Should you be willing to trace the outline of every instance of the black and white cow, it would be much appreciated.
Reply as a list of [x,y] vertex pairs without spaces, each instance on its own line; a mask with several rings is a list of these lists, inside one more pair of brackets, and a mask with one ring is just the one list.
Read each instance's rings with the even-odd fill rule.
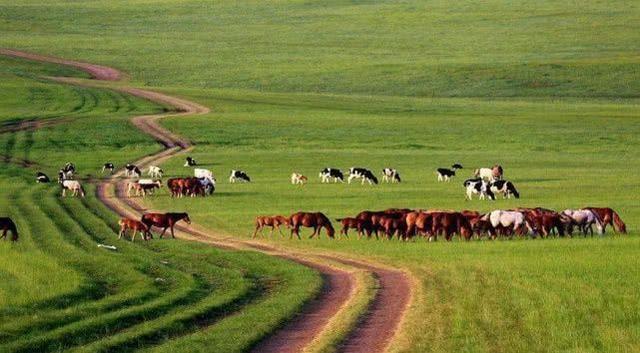
[[521,196],[512,182],[504,180],[495,180],[490,183],[490,191],[496,194],[502,194],[504,198],[510,198],[512,194],[517,200]]
[[231,183],[236,183],[234,182],[239,181],[250,182],[251,181],[249,176],[243,171],[237,170],[232,170],[230,174],[229,181]]
[[61,172],[63,173],[63,179],[66,180],[73,179],[73,175],[75,174],[76,170],[76,168],[74,164],[70,162],[67,162],[60,171]]
[[459,169],[463,169],[463,166],[461,164],[457,163],[456,163],[452,165],[451,168],[451,169],[455,170]]
[[113,174],[115,167],[113,163],[109,162],[106,163],[105,162],[102,168],[102,173],[103,173],[108,170],[111,173],[109,174]]
[[187,159],[186,160],[184,166],[187,167],[192,166],[196,166],[197,164],[196,160],[189,156],[185,158]]
[[335,183],[339,182],[344,182],[344,176],[340,169],[332,168],[327,167],[322,170],[319,174],[322,183],[327,183],[331,181],[331,178],[333,178]]
[[391,183],[401,182],[401,178],[399,174],[396,169],[390,168],[384,168],[382,171],[382,180],[385,182],[393,182]]
[[142,174],[140,169],[135,165],[128,163],[127,163],[125,167],[125,176],[131,177],[135,177],[139,178],[141,175]]
[[475,178],[473,179],[466,179],[463,185],[466,189],[466,195],[465,199],[472,200],[472,195],[475,194],[479,195],[479,199],[483,200],[483,199],[487,198],[490,200],[495,200],[495,196],[490,188],[490,184],[486,181],[480,178]]
[[450,179],[454,177],[456,173],[455,169],[442,168],[438,168],[436,171],[438,181],[443,181],[447,182],[451,180]]
[[349,174],[348,181],[349,185],[353,179],[361,178],[362,180],[362,184],[364,184],[367,180],[371,186],[373,184],[378,184],[378,180],[372,172],[365,168],[353,167],[349,169]]
[[37,183],[49,183],[50,181],[49,177],[45,174],[41,172],[37,172],[36,175],[36,179]]

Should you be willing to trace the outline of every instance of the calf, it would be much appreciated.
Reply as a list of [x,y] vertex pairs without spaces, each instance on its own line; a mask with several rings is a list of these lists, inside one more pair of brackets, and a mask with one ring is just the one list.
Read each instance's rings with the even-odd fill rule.
[[309,179],[305,176],[299,173],[295,173],[294,171],[291,176],[291,183],[294,185],[300,184],[301,185],[305,185],[308,180]]
[[115,167],[113,163],[109,162],[103,164],[102,171],[101,171],[104,175],[104,172],[108,170],[111,173],[109,174],[113,174]]
[[36,175],[36,182],[39,183],[49,183],[50,181],[49,177],[45,174],[41,172],[37,172]]
[[135,165],[127,163],[125,167],[125,176],[130,177],[135,177],[139,178],[140,177],[142,173],[140,169]]
[[378,180],[373,173],[369,170],[365,168],[363,168],[353,167],[349,169],[349,174],[348,181],[349,185],[353,179],[361,178],[362,180],[362,184],[364,184],[366,180],[370,185],[377,184],[378,184]]
[[263,228],[267,226],[271,228],[270,236],[273,236],[274,229],[278,229],[278,230],[282,237],[284,235],[281,230],[280,226],[284,225],[288,228],[290,223],[289,218],[279,215],[274,216],[260,216],[256,217],[255,224],[256,224],[254,233],[252,237],[253,238],[257,237],[258,231],[262,232]]
[[230,174],[229,181],[231,183],[236,183],[234,182],[239,181],[250,182],[251,181],[249,176],[243,171],[237,170],[232,170]]
[[187,167],[192,166],[196,166],[197,164],[196,160],[189,156],[186,158],[184,166]]
[[118,224],[121,226],[119,234],[118,239],[120,239],[126,234],[126,230],[130,229],[134,231],[131,238],[132,243],[134,241],[136,235],[139,231],[144,240],[148,240],[152,237],[149,226],[137,220],[130,219],[126,218],[121,218]]
[[164,172],[163,171],[160,167],[151,165],[148,168],[148,175],[153,178],[162,178]]
[[495,180],[490,183],[489,188],[493,194],[502,194],[504,198],[510,198],[512,194],[517,200],[521,196],[512,182],[504,180]]
[[439,168],[436,171],[438,181],[443,181],[447,182],[451,180],[450,179],[454,177],[456,172],[455,169]]
[[399,174],[396,169],[389,168],[385,168],[383,169],[382,170],[382,180],[385,182],[393,182],[391,183],[401,182],[401,179]]
[[482,199],[488,198],[491,200],[495,200],[495,196],[490,189],[488,182],[479,178],[474,179],[469,179],[464,182],[463,185],[466,189],[466,195],[465,199],[472,200],[472,194],[479,194],[479,199],[484,200]]
[[344,182],[344,176],[340,169],[332,168],[327,168],[329,167],[322,169],[319,175],[320,178],[322,183],[326,183],[330,182],[331,178],[333,178],[335,183],[339,182]]

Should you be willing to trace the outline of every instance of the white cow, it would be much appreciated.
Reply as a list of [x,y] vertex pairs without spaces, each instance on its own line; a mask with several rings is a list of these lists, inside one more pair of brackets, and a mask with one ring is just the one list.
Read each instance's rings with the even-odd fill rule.
[[204,178],[209,180],[211,184],[215,185],[216,183],[216,179],[213,174],[211,170],[199,168],[195,168],[194,171],[194,176],[197,178]]
[[80,183],[76,180],[63,180],[61,183],[63,189],[62,190],[62,197],[66,197],[66,191],[69,190],[72,192],[72,196],[76,196],[80,195],[81,197],[85,197],[85,192],[83,188]]
[[150,165],[148,168],[148,175],[153,178],[162,178],[163,174],[163,170],[159,167],[158,166]]

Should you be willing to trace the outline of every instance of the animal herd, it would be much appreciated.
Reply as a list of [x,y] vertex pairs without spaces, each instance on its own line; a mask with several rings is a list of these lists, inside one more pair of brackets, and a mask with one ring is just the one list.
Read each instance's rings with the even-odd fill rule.
[[[431,241],[442,235],[449,242],[456,235],[466,240],[485,237],[492,239],[500,237],[536,237],[545,238],[551,236],[572,236],[576,234],[593,235],[595,226],[598,234],[603,235],[608,224],[618,233],[626,234],[626,225],[613,209],[606,207],[587,207],[579,209],[567,209],[560,212],[540,207],[535,208],[519,208],[507,210],[496,210],[483,214],[477,211],[467,210],[459,211],[399,209],[395,208],[379,211],[363,211],[354,216],[335,219],[341,224],[340,235],[348,237],[350,229],[356,231],[359,238],[379,238],[407,240],[417,237],[424,237]],[[324,227],[329,238],[335,238],[335,229],[327,216],[319,212],[298,212],[288,216],[257,216],[255,223],[254,238],[267,227],[271,228],[271,236],[276,228],[282,234],[281,226],[290,229],[290,239],[295,235],[300,239],[300,227],[313,228],[310,238],[318,236]]]

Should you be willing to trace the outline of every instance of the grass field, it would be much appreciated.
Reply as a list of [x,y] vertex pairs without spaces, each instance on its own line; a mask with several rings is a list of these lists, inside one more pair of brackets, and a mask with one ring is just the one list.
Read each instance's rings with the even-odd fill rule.
[[[172,200],[165,193],[147,202],[158,209],[187,209],[195,222],[242,238],[251,237],[254,215],[309,210],[325,211],[332,219],[354,214],[363,209],[398,207],[490,210],[520,206],[573,207],[602,204],[617,209],[627,224],[631,234],[601,238],[452,243],[305,240],[271,239],[264,242],[311,252],[334,252],[377,261],[410,271],[419,283],[403,334],[391,348],[411,352],[630,352],[640,350],[640,274],[638,270],[640,206],[637,199],[640,143],[639,5],[625,0],[578,3],[508,1],[460,2],[429,1],[379,2],[316,1],[230,2],[148,1],[0,2],[0,45],[115,66],[128,73],[132,82],[196,101],[213,109],[209,115],[166,119],[163,125],[197,143],[192,156],[215,173],[220,184],[213,198]],[[210,339],[240,350],[296,307],[317,288],[319,278],[311,272],[264,256],[228,253],[182,243],[156,242],[143,246],[124,244],[118,263],[96,269],[91,263],[113,257],[94,248],[96,238],[113,240],[113,218],[91,198],[85,203],[57,200],[49,189],[33,186],[31,172],[6,165],[1,178],[4,199],[1,210],[18,218],[25,233],[17,251],[8,244],[0,244],[1,278],[0,301],[4,316],[12,318],[0,337],[7,350],[59,349],[50,343],[60,341],[89,351],[143,348],[185,351]],[[72,74],[64,69],[0,58],[0,121],[66,117],[70,121],[38,132],[0,135],[4,155],[35,160],[52,170],[72,157],[82,171],[93,172],[107,159],[122,163],[159,148],[125,122],[126,116],[161,109],[106,90],[72,88],[43,81],[36,76]],[[461,183],[473,168],[500,163],[522,194],[521,200],[464,201]],[[327,165],[345,169],[356,165],[378,170],[389,165],[398,169],[404,179],[401,185],[320,185],[316,174]],[[163,327],[180,327],[179,332],[195,332],[180,307],[190,307],[190,319],[240,298],[250,291],[249,303],[235,304],[254,314],[231,316],[194,335],[154,336]],[[238,275],[244,269],[260,277],[287,278],[283,296],[265,294],[258,281]],[[463,163],[461,175],[450,184],[436,183],[434,168]],[[253,335],[225,337],[220,331],[252,322],[267,325]],[[231,186],[226,180],[230,169],[245,169],[255,182]],[[150,269],[174,272],[175,280],[159,290]],[[179,157],[162,165],[172,175],[190,174]],[[293,170],[309,176],[311,183],[301,189],[287,182]],[[91,332],[97,326],[88,316],[97,311],[107,329],[96,339]],[[142,331],[136,330],[145,309],[157,318]],[[181,267],[165,268],[157,263],[168,256],[184,260]],[[117,284],[88,281],[117,270]],[[57,314],[69,305],[75,318],[63,323]],[[72,215],[71,209],[86,212],[89,225]],[[134,269],[123,265],[133,257],[145,262]],[[48,313],[35,321],[32,311],[44,307]],[[117,322],[126,316],[124,330],[106,321]],[[33,327],[33,336],[13,336]],[[71,254],[60,259],[52,248]],[[271,307],[278,315],[264,313]],[[312,288],[299,284],[312,281]]]

